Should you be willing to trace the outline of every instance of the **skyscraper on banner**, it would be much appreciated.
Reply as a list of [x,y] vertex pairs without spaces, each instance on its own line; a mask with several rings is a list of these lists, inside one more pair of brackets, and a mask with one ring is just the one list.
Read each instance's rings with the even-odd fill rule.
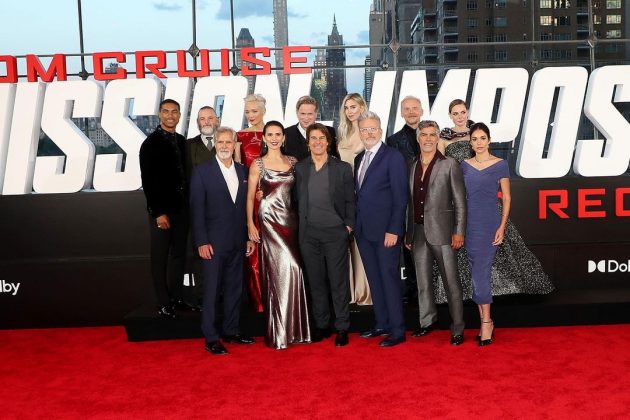
[[[287,6],[287,0],[273,0],[274,32],[274,46],[277,48],[281,48],[288,45],[288,29]],[[285,102],[287,93],[289,76],[285,75],[281,70],[277,70],[283,104]],[[275,56],[276,68],[282,69],[283,65],[282,50],[275,50]]]
[[345,52],[345,48],[343,48],[343,36],[339,33],[336,22],[336,17],[333,17],[333,26],[331,34],[328,37],[328,46],[338,46],[341,48],[328,48],[326,51],[326,65],[327,69],[326,80],[326,90],[325,109],[332,114],[324,117],[332,118],[336,127],[339,122],[339,118],[338,109],[343,99],[347,93],[346,86],[346,72],[345,67],[346,63]]

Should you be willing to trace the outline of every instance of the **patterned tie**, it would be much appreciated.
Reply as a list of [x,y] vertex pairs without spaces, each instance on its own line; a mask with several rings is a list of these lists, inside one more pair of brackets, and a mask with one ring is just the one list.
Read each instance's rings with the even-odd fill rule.
[[208,136],[207,138],[206,136],[207,143],[208,141],[207,147],[210,151],[213,147],[213,138],[212,136]]
[[363,162],[363,164],[361,167],[358,178],[359,188],[361,188],[365,174],[370,163],[371,157],[372,152],[366,150]]

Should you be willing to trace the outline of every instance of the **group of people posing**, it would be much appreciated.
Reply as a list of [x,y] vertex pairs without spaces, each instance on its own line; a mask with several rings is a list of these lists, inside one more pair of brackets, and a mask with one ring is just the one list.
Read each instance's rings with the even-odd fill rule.
[[[336,332],[334,346],[348,345],[349,303],[373,304],[375,323],[361,338],[381,337],[379,346],[392,347],[406,341],[400,263],[403,248],[412,254],[417,282],[420,322],[412,336],[421,338],[437,326],[437,303],[447,302],[452,321],[450,343],[459,346],[464,340],[463,300],[471,297],[478,306],[481,326],[476,340],[481,347],[493,343],[494,329],[490,309],[493,294],[520,293],[548,293],[554,287],[509,220],[511,200],[508,163],[490,153],[491,135],[484,123],[471,124],[465,102],[455,99],[448,109],[455,126],[441,131],[436,122],[423,119],[420,99],[409,96],[401,101],[401,113],[407,124],[383,143],[380,117],[367,109],[364,99],[356,93],[345,96],[341,105],[339,130],[316,122],[318,103],[310,96],[301,97],[296,104],[298,124],[285,128],[278,120],[264,123],[265,99],[257,94],[246,96],[244,108],[249,127],[239,132],[221,125],[213,108],[201,107],[197,119],[200,135],[187,141],[175,131],[180,116],[177,102],[167,99],[160,104],[160,125],[143,143],[140,153],[142,179],[150,220],[152,275],[161,316],[175,316],[174,305],[181,304],[187,240],[189,229],[203,268],[203,305],[202,328],[208,352],[226,355],[225,343],[249,344],[255,341],[239,332],[239,316],[244,283],[255,309],[264,311],[267,328],[264,342],[272,348],[282,349],[291,344],[321,341]],[[221,294],[223,303],[222,327],[216,325],[217,303]],[[504,255],[495,258],[498,248]]]

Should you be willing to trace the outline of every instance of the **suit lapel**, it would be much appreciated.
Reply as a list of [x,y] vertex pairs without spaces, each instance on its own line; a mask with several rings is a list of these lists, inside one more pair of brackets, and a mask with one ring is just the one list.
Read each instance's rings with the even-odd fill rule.
[[385,153],[385,149],[386,145],[385,144],[381,144],[379,148],[379,149],[371,160],[363,178],[361,186],[361,188],[365,185],[366,181],[370,175],[373,171],[373,169],[383,157]]
[[431,172],[429,182],[429,188],[431,187],[434,182],[438,172],[439,172],[442,166],[442,163],[443,159],[438,158]]
[[[243,197],[246,193],[248,184],[245,175],[244,167],[241,165],[235,163],[237,162],[232,162],[235,166],[236,171],[239,183],[237,193],[236,204],[245,198]],[[229,189],[228,192],[229,194]]]
[[332,203],[334,203],[335,181],[337,178],[336,173],[337,165],[332,156],[328,156],[328,173],[329,191],[329,195]]
[[[226,181],[223,175],[223,173],[220,167],[219,168],[220,163],[215,159],[211,161],[212,163],[211,167],[215,171],[214,175],[218,177],[221,181],[218,183],[222,186],[220,188],[224,191],[228,198],[231,203],[233,201],[232,200],[230,192]],[[239,191],[240,189],[240,182],[239,184]],[[233,164],[235,164],[234,161]]]

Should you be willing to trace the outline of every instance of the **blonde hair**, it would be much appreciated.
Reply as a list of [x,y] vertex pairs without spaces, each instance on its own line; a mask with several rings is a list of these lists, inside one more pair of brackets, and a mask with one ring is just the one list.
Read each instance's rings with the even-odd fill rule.
[[351,121],[347,118],[345,114],[344,107],[347,101],[351,99],[355,101],[359,106],[363,108],[363,112],[367,110],[367,105],[365,101],[360,94],[356,93],[350,93],[344,97],[339,111],[340,121],[338,131],[339,143],[347,141],[353,133],[354,129]]
[[244,99],[244,103],[251,102],[256,102],[256,104],[263,114],[267,113],[266,112],[266,100],[262,95],[258,94],[248,94]]

